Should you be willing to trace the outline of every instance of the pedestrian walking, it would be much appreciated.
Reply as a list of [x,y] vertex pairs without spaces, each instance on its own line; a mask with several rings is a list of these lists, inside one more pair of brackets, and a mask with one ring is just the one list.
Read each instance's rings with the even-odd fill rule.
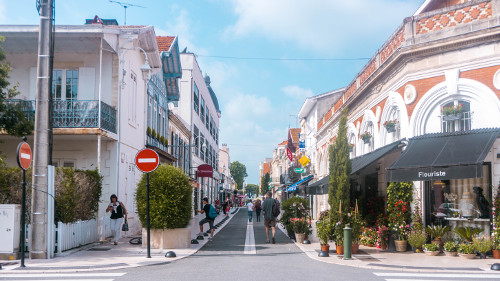
[[214,221],[217,215],[217,214],[214,207],[208,202],[208,198],[203,198],[203,202],[204,206],[202,210],[198,210],[198,212],[203,213],[205,213],[206,217],[199,222],[200,232],[198,235],[203,235],[203,226],[205,223],[209,223],[209,229],[211,233],[209,239],[213,239],[214,229]]
[[253,205],[252,200],[249,200],[247,204],[248,212],[248,216],[249,222],[252,222],[254,207],[254,203]]
[[262,209],[261,200],[259,199],[257,199],[255,203],[255,205],[256,219],[257,222],[260,222],[260,216]]
[[121,226],[124,218],[127,219],[127,211],[125,207],[122,202],[118,201],[117,196],[113,193],[110,197],[110,201],[111,201],[106,210],[106,213],[111,211],[110,222],[110,226],[113,237],[113,244],[116,246],[120,237]]
[[277,207],[276,202],[272,197],[272,192],[270,191],[266,193],[266,198],[263,203],[262,205],[262,209],[264,218],[264,224],[266,232],[266,243],[270,243],[269,234],[269,230],[271,227],[272,233],[272,244],[275,244],[275,235],[276,217],[273,211],[274,211],[276,207]]
[[226,198],[222,204],[222,207],[224,215],[227,216],[228,210],[227,212],[228,203],[228,199]]

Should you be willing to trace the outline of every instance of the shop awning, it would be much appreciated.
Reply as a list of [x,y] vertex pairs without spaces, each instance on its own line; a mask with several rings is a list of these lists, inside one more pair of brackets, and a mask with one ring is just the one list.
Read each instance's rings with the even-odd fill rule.
[[485,158],[500,133],[500,128],[487,128],[460,132],[428,134],[411,138],[406,149],[399,158],[388,167],[386,173],[386,178],[388,182],[401,181],[420,181],[471,178],[482,177],[482,166]]
[[329,176],[327,176],[309,185],[306,189],[306,193],[309,194],[315,195],[326,194],[328,193],[329,185],[328,186]]
[[299,185],[306,182],[311,180],[313,179],[313,175],[311,175],[293,184],[289,187],[288,187],[287,191],[289,192],[292,191],[296,191],[298,186]]
[[354,174],[359,171],[376,161],[387,154],[398,148],[402,141],[400,140],[387,145],[386,145],[375,150],[369,153],[367,153],[363,155],[352,159],[352,169],[351,174]]

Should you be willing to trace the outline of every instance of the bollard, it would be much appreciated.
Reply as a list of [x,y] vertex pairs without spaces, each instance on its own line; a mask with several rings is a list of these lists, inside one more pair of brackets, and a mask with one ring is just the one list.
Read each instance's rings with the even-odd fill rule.
[[346,260],[351,260],[352,239],[352,229],[348,226],[350,225],[346,225],[344,229],[344,252],[343,259]]

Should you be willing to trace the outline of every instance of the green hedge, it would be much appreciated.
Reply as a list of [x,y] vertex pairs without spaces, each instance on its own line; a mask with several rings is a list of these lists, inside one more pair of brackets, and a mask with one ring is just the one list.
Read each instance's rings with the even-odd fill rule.
[[[95,170],[80,170],[69,168],[56,168],[55,183],[55,222],[71,223],[80,220],[87,220],[95,218],[98,210],[99,201],[102,191],[102,176]],[[4,158],[0,157],[0,204],[21,204],[22,196],[22,189],[21,185],[22,179],[22,170],[16,167],[9,167],[5,162]],[[26,222],[30,223],[31,216],[32,174],[32,169],[28,169],[26,175]]]
[[[192,208],[192,187],[189,183],[188,177],[179,169],[169,165],[160,165],[154,172],[150,173],[150,187],[149,191],[150,197],[150,227],[154,229],[170,229],[187,227],[191,218]],[[146,220],[147,216],[146,207],[146,174],[143,174],[136,191],[136,203],[140,221],[143,226],[146,226]]]

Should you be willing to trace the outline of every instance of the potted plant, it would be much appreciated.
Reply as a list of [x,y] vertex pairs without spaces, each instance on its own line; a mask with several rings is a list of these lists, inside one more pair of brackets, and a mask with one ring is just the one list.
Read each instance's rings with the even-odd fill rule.
[[349,151],[352,152],[354,148],[355,144],[349,144]]
[[324,219],[316,222],[317,237],[318,237],[320,241],[321,251],[329,252],[329,248],[330,246],[328,243],[330,239],[331,233],[331,227],[330,222],[328,219]]
[[291,226],[293,231],[294,231],[297,244],[298,243],[302,243],[310,233],[311,232],[310,227],[310,223],[308,219],[306,218],[291,218],[290,221]]
[[353,211],[353,215],[350,216],[350,226],[352,230],[352,254],[357,254],[359,250],[359,246],[361,237],[363,230],[363,225],[366,225],[364,221],[362,219],[359,213]]
[[422,246],[426,243],[427,239],[427,233],[423,231],[414,230],[409,233],[407,238],[409,243],[412,248],[414,248],[416,253],[417,253],[421,252],[422,248]]
[[480,257],[481,259],[485,259],[486,257],[486,253],[490,251],[493,247],[493,240],[489,237],[485,235],[482,236],[473,238],[473,245],[475,250],[480,253]]
[[389,133],[397,131],[396,130],[396,128],[399,123],[400,122],[396,119],[392,120],[388,120],[383,123],[384,126]]
[[431,226],[427,226],[425,230],[433,239],[432,243],[438,244],[440,246],[440,250],[442,250],[442,243],[441,238],[452,229],[450,226],[432,225]]
[[437,244],[432,243],[430,244],[424,244],[423,246],[425,254],[431,256],[437,256],[440,252],[439,245]]
[[[500,192],[497,192],[493,205],[492,210],[493,215],[492,229],[493,227],[492,236],[494,244],[492,250],[493,258],[498,259],[500,259]],[[499,190],[500,188],[500,184],[498,188]]]
[[279,221],[286,230],[290,239],[295,239],[294,233],[290,220],[292,218],[298,218],[309,217],[309,200],[299,197],[293,197],[283,201],[281,204],[281,207],[283,211],[279,220]]
[[333,237],[336,244],[336,251],[338,255],[342,255],[343,253],[344,235],[345,221],[340,220],[336,222],[335,222],[333,226]]
[[406,251],[407,247],[407,241],[406,239],[410,229],[409,223],[411,220],[410,204],[413,200],[413,182],[391,182],[387,189],[387,208],[389,227],[392,230],[395,241],[396,251]]
[[377,228],[377,247],[382,248],[380,249],[386,250],[388,246],[390,232],[387,226],[383,225],[379,225]]
[[483,231],[484,230],[480,228],[468,227],[456,227],[455,229],[454,227],[454,231],[464,242],[468,243],[472,243],[473,241],[473,237]]
[[460,115],[463,111],[463,104],[459,103],[461,104],[455,105],[443,106],[442,110],[441,111],[443,118],[446,121],[451,121],[458,120],[460,119]]
[[[169,165],[163,164],[158,167],[155,171],[149,174],[149,187],[151,244],[151,248],[162,249],[190,248],[191,244],[191,228],[187,227],[191,219],[192,207],[192,194],[193,190],[188,177],[181,169]],[[135,195],[138,216],[141,223],[145,228],[147,224],[147,219],[146,174],[144,174],[139,182]],[[142,232],[144,246],[146,242],[146,230],[144,227]]]
[[147,127],[146,133],[148,137],[149,135],[151,138],[152,131],[150,127]]
[[153,129],[151,135],[152,138],[154,139],[158,138],[157,137],[155,129]]
[[365,144],[370,142],[371,137],[372,139],[372,134],[369,132],[368,131],[364,132],[364,133],[360,135],[361,140],[362,139]]
[[375,230],[372,228],[365,227],[362,233],[360,241],[362,245],[370,247],[373,247],[376,243],[376,239],[377,235],[376,230]]
[[448,241],[444,243],[444,251],[446,256],[457,256],[457,244],[453,241]]
[[467,244],[463,243],[465,244],[460,244],[460,246],[458,248],[459,255],[467,259],[473,259],[477,256],[476,255],[474,252],[474,246],[471,244]]
[[160,143],[163,145],[165,145],[165,138],[166,137],[162,136],[160,138]]

